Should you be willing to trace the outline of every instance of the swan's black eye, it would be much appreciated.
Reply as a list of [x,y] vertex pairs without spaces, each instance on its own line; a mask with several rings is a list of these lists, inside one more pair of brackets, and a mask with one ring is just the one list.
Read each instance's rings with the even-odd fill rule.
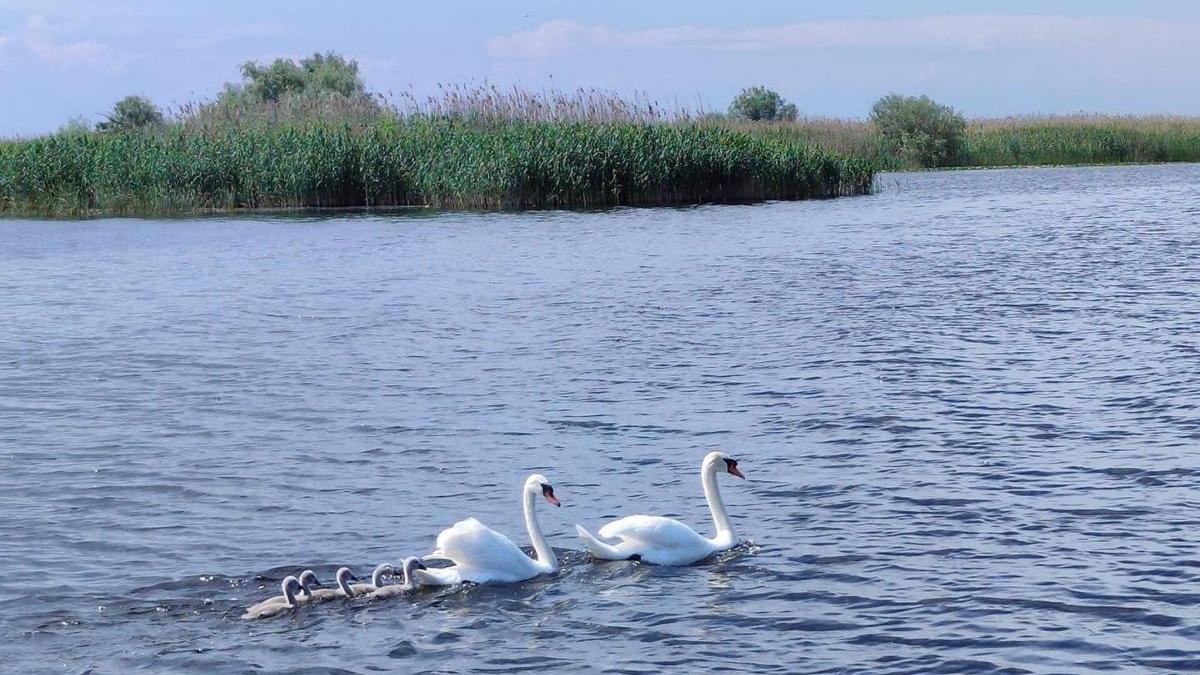
[[737,467],[737,461],[731,458],[725,458],[724,460],[727,465],[727,469],[733,469]]
[[548,484],[541,484],[543,497],[549,502],[555,506],[559,506],[561,505],[559,501],[556,497],[552,486]]

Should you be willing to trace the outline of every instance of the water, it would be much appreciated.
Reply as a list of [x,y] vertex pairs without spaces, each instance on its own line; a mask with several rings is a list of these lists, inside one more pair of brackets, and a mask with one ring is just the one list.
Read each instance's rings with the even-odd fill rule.
[[[819,202],[593,213],[351,215],[0,223],[0,653],[6,672],[622,672],[1144,672],[1200,669],[1200,497],[1200,384],[1200,165],[885,175],[877,196]],[[547,472],[565,506],[538,512],[565,565],[558,576],[515,586],[429,591],[379,604],[332,603],[256,624],[238,620],[242,607],[275,591],[281,576],[311,565],[328,578],[340,563],[364,573],[376,563],[430,550],[438,530],[470,514],[525,543],[517,490],[529,471]],[[720,480],[743,546],[696,568],[664,569],[633,563],[590,564],[572,531],[627,512],[667,513],[709,530],[696,473],[699,457],[714,446],[735,454],[750,481]]]

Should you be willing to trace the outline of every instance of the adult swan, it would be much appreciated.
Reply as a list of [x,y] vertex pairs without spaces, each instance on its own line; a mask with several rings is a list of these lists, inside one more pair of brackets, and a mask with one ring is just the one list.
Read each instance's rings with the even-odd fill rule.
[[540,528],[534,510],[536,497],[541,496],[555,506],[561,506],[549,481],[539,473],[528,477],[524,484],[522,493],[525,521],[536,556],[532,559],[505,536],[487,527],[474,518],[467,518],[442,531],[437,537],[437,550],[425,557],[448,559],[455,564],[449,567],[412,570],[417,580],[426,585],[451,585],[464,582],[485,583],[510,583],[557,572],[558,561]]
[[730,549],[738,542],[721,498],[717,483],[717,473],[728,473],[744,479],[735,459],[721,452],[713,451],[704,457],[701,467],[701,478],[704,492],[716,529],[716,536],[711,539],[704,537],[683,523],[673,519],[659,516],[635,515],[621,518],[606,525],[598,531],[602,538],[620,540],[615,543],[608,543],[595,537],[580,525],[575,526],[578,534],[594,557],[609,560],[624,560],[633,559],[659,565],[687,565],[701,560],[717,552]]

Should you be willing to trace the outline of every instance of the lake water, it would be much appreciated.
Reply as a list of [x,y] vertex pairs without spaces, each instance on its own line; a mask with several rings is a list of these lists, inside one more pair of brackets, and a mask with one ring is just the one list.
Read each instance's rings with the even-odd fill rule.
[[[208,217],[188,220],[0,221],[0,658],[5,672],[375,673],[656,672],[1152,672],[1200,668],[1200,165],[886,174],[877,195],[828,201],[587,213],[444,214],[415,211],[311,217]],[[276,592],[279,578],[309,565],[327,577],[342,563],[364,575],[376,563],[431,550],[437,531],[471,514],[526,545],[517,492],[526,473],[546,472],[565,506],[538,512],[565,565],[557,576],[511,586],[426,591],[376,604],[334,602],[258,623],[238,620],[243,606]],[[711,531],[697,475],[700,456],[715,446],[737,457],[748,482],[723,475],[720,485],[743,543],[735,552],[688,569],[588,561],[572,529],[636,511],[676,516]]]

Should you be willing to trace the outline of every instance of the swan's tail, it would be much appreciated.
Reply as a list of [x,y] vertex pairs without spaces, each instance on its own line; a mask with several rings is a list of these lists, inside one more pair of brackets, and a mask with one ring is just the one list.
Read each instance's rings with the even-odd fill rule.
[[609,560],[624,560],[630,556],[621,552],[617,548],[598,539],[589,532],[583,526],[576,524],[576,530],[578,535],[592,555],[597,558]]

